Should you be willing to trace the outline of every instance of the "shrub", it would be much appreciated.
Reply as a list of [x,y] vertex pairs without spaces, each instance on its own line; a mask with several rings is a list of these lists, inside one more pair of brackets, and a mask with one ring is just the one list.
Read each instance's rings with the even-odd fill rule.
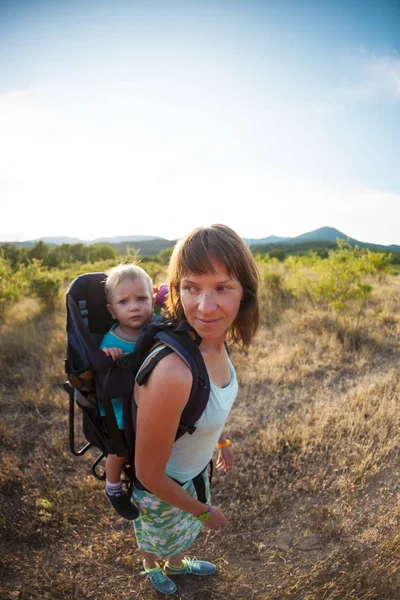
[[337,239],[338,249],[334,251],[330,251],[327,259],[321,260],[315,252],[301,259],[290,256],[284,264],[294,272],[299,265],[311,267],[311,271],[307,275],[302,271],[297,270],[297,280],[293,288],[293,293],[299,297],[305,297],[317,311],[330,309],[335,313],[340,341],[351,349],[359,350],[362,340],[360,328],[361,319],[365,311],[373,287],[365,281],[365,277],[378,274],[380,276],[390,268],[391,259],[389,255],[355,247],[351,247],[349,242]]
[[3,258],[0,258],[0,318],[2,318],[6,307],[8,302],[17,300],[21,294],[21,290],[19,285],[15,277],[13,277],[13,271],[10,264]]
[[164,270],[159,263],[152,261],[140,265],[148,274],[151,278],[153,282],[156,282],[157,278]]
[[163,250],[158,254],[158,256],[159,260],[162,265],[168,265],[173,249],[174,248],[167,248]]
[[286,255],[284,250],[280,248],[277,248],[270,251],[269,250],[269,255],[271,258],[275,258],[282,262],[283,260],[284,262],[285,258]]
[[52,308],[55,306],[60,295],[61,287],[61,283],[60,278],[53,274],[41,272],[31,281],[30,287],[32,294],[40,298],[47,307]]
[[289,306],[293,298],[291,291],[286,287],[283,273],[277,270],[278,263],[277,258],[269,262],[260,264],[261,285],[260,288],[260,295],[261,317],[263,323],[269,325],[279,322],[281,313]]
[[8,261],[0,257],[0,320],[4,319],[4,314],[7,307],[13,302],[14,302],[27,293],[31,280],[40,270],[40,261],[34,259],[31,263],[26,266],[22,264],[17,269],[13,269]]
[[28,249],[19,247],[14,244],[10,243],[4,243],[0,248],[0,255],[9,263],[13,270],[17,270],[21,264],[25,266],[29,263],[28,253]]

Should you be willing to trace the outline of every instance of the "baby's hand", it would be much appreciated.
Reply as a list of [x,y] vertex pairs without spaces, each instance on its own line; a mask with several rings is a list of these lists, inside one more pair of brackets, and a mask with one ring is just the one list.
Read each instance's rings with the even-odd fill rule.
[[114,360],[120,356],[124,355],[123,354],[123,350],[120,348],[104,348],[102,349],[105,354],[110,357]]

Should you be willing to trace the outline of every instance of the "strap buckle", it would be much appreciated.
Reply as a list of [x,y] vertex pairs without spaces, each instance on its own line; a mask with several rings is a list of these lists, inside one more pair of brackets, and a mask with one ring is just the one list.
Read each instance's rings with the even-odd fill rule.
[[191,435],[196,431],[196,427],[194,426],[190,426],[180,423],[179,422],[178,431],[183,433],[187,433],[190,435]]

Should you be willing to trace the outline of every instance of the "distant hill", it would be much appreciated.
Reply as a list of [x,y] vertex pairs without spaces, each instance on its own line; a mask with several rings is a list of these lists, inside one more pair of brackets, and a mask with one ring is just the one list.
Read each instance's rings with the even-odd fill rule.
[[0,246],[6,243],[14,244],[15,246],[25,248],[29,248],[33,246],[40,241],[50,246],[60,245],[65,244],[72,244],[83,243],[85,244],[88,243],[78,238],[70,237],[43,237],[43,238],[31,240],[22,241],[22,242],[17,241],[13,242],[6,242],[0,241]]
[[312,241],[317,240],[322,241],[329,241],[336,242],[337,238],[343,239],[347,239],[350,237],[334,228],[325,226],[313,231],[302,234],[291,239],[296,243],[300,241]]
[[273,235],[268,237],[260,239],[248,238],[243,238],[246,243],[250,246],[263,244],[271,244],[283,242],[290,240],[294,238],[289,237],[285,237],[273,236]]
[[259,247],[265,244],[269,245],[274,244],[297,244],[302,242],[317,241],[331,242],[336,243],[336,238],[347,239],[348,237],[337,229],[330,227],[323,227],[316,230],[299,235],[295,237],[288,237],[270,236],[266,238],[258,239],[244,239],[251,247],[255,246]]
[[29,241],[28,243],[32,243],[32,245],[39,241],[43,241],[45,243],[49,245],[74,244],[79,243],[86,243],[81,240],[81,239],[73,237],[63,237],[59,236],[61,237],[42,237],[42,238]]
[[337,229],[329,227],[323,227],[311,232],[303,234],[292,239],[292,242],[296,243],[300,241],[327,241],[336,242],[337,238],[348,240],[352,246],[356,245],[362,247],[378,250],[382,250],[398,252],[400,249],[400,245],[392,245],[388,246],[359,241],[346,235]]
[[356,245],[363,248],[369,248],[373,250],[381,251],[400,252],[400,246],[396,245],[392,245],[388,246],[363,242],[350,237],[346,235],[342,232],[332,227],[323,227],[316,230],[302,234],[293,238],[289,238],[282,242],[268,243],[261,243],[257,240],[251,245],[251,249],[256,252],[267,252],[274,248],[282,248],[283,250],[294,251],[305,250],[313,248],[318,249],[335,247],[337,238],[349,241],[352,246]]
[[[127,235],[129,236],[102,237],[92,240],[84,240],[79,238],[69,237],[43,237],[39,239],[23,241],[21,242],[8,242],[14,244],[18,247],[29,248],[33,246],[38,242],[41,241],[50,246],[53,246],[65,244],[76,244],[80,243],[86,245],[90,245],[102,243],[108,244],[112,246],[121,246],[125,247],[128,242],[131,247],[139,247],[138,244],[151,244],[152,241],[160,242],[162,250],[165,246],[163,244],[163,238],[156,236]],[[168,242],[167,248],[175,243],[173,242]],[[0,241],[0,246],[7,242]],[[159,252],[155,252],[156,255]]]
[[164,239],[160,237],[133,235],[129,236],[104,237],[101,237],[86,243],[91,244],[100,243],[117,244],[127,242],[138,242],[154,240],[159,240]]
[[108,244],[116,249],[119,253],[123,255],[127,254],[127,248],[140,249],[140,256],[154,256],[163,250],[167,248],[172,248],[175,244],[176,241],[172,241],[161,238],[155,238],[146,240],[134,242],[126,242],[126,241],[115,244]]
[[128,235],[126,236],[102,237],[92,240],[83,240],[79,238],[65,237],[60,236],[58,237],[43,237],[39,239],[31,240],[24,242],[20,242],[20,244],[34,244],[39,241],[42,241],[47,244],[51,245],[72,244],[81,243],[88,245],[99,243],[116,244],[126,242],[134,242],[147,241],[155,239],[163,239],[157,236],[137,235]]
[[[250,238],[244,238],[245,242],[250,246],[253,252],[267,252],[274,248],[280,248],[286,251],[295,252],[301,250],[331,248],[335,248],[337,238],[349,240],[350,244],[379,251],[400,252],[400,245],[393,245],[388,246],[362,242],[348,236],[337,229],[327,226],[293,237],[270,236],[258,239]],[[87,244],[106,243],[113,247],[122,254],[126,254],[128,247],[139,249],[142,256],[154,256],[164,249],[173,247],[176,241],[166,239],[156,236],[143,236],[130,235],[126,236],[104,237],[89,241],[70,237],[45,237],[40,240],[49,245],[72,244],[80,243]],[[31,247],[39,240],[15,242],[17,247]]]

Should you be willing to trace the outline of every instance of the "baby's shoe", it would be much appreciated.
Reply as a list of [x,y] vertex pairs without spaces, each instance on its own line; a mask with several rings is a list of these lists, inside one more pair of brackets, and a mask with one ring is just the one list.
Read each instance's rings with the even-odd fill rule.
[[118,514],[122,517],[129,520],[134,520],[139,516],[139,512],[137,507],[131,502],[128,496],[124,493],[116,494],[116,495],[108,493],[106,488],[105,493],[107,497]]

